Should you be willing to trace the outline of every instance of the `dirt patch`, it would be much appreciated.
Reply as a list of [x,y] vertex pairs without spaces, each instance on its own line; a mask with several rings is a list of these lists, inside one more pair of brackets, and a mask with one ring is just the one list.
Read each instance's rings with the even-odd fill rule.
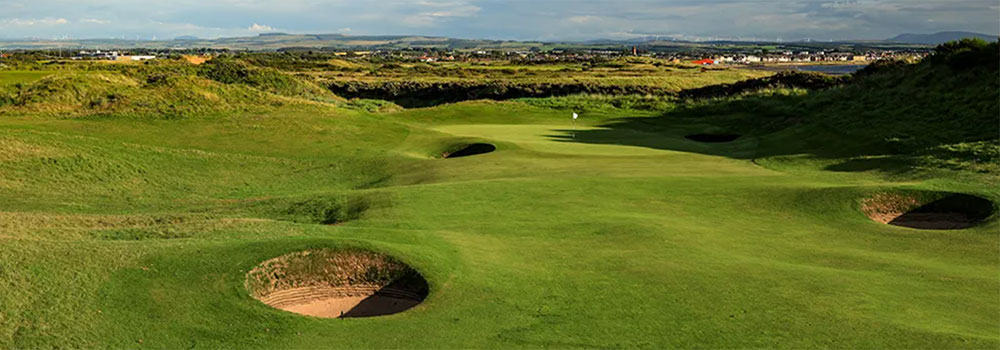
[[212,59],[214,57],[207,55],[182,55],[182,58],[186,61],[194,65],[199,65],[204,63]]
[[456,158],[476,155],[490,153],[497,149],[494,145],[486,143],[473,143],[471,144],[455,147],[456,150],[443,153],[443,158]]
[[312,316],[330,318],[369,317],[398,313],[411,308],[424,300],[429,290],[426,282],[420,274],[405,264],[388,256],[368,251],[321,249],[293,253],[265,261],[247,274],[246,285],[252,296],[270,306],[287,311]]
[[693,141],[707,143],[721,143],[730,142],[736,140],[742,136],[738,134],[693,134],[691,135],[686,135],[685,138]]
[[987,199],[967,194],[939,192],[915,192],[911,193],[883,193],[877,194],[862,201],[862,211],[871,219],[878,222],[891,225],[920,229],[938,230],[959,229],[973,227],[993,214],[995,207],[993,203]]

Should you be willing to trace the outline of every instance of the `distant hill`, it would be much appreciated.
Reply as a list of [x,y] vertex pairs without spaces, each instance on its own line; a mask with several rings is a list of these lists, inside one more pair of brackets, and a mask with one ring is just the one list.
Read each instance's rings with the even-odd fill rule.
[[958,40],[966,38],[980,38],[989,41],[996,41],[999,36],[972,32],[954,31],[949,31],[947,32],[940,32],[932,34],[902,34],[887,40],[889,42],[916,44],[936,45],[946,42]]
[[364,35],[356,36],[340,34],[308,34],[264,33],[250,37],[227,37],[212,39],[205,39],[192,36],[183,36],[168,40],[91,39],[50,40],[40,39],[0,39],[0,49],[44,49],[61,48],[88,49],[127,49],[131,48],[166,49],[200,48],[271,51],[286,48],[331,49],[344,50],[362,50],[413,48],[456,48],[460,49],[477,48],[488,48],[525,50],[535,46],[542,46],[546,43],[534,41],[517,42],[509,41],[466,39],[413,35]]
[[[642,50],[663,52],[700,50],[714,52],[760,45],[772,46],[794,51],[833,50],[847,50],[864,51],[874,48],[894,49],[920,47],[929,44],[913,44],[906,42],[883,41],[789,42],[713,41],[694,42],[653,36],[624,40],[602,39],[586,41],[526,41],[454,38],[417,35],[365,35],[263,33],[256,36],[215,38],[209,39],[186,35],[169,40],[89,39],[48,40],[44,39],[0,39],[0,50],[23,49],[131,49],[135,48],[152,49],[219,49],[263,51],[315,49],[328,50],[359,51],[409,49],[436,49],[526,51],[536,48],[544,50],[602,49],[619,50],[637,46]],[[961,38],[969,35],[957,34],[950,37]],[[893,39],[907,40],[905,35]],[[988,38],[988,35],[969,33]],[[951,39],[934,39],[944,41]]]

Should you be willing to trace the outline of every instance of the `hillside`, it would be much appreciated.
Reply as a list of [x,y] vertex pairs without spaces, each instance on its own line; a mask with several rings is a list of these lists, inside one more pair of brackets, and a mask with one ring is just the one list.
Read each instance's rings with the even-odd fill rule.
[[948,31],[946,32],[939,32],[931,34],[901,34],[885,41],[889,42],[915,44],[936,45],[952,41],[956,41],[967,38],[974,38],[989,41],[993,41],[997,40],[997,35],[992,35],[979,33],[959,31]]
[[[860,171],[911,172],[918,168],[964,170],[1000,175],[1000,103],[1000,53],[996,43],[970,39],[938,46],[933,56],[919,62],[881,61],[858,72],[846,82],[828,89],[807,90],[795,87],[810,84],[786,84],[787,88],[773,88],[768,82],[783,75],[727,85],[712,86],[684,91],[682,95],[737,95],[704,100],[692,99],[679,101],[659,118],[629,118],[606,125],[610,127],[646,130],[652,126],[667,129],[679,120],[700,120],[721,129],[762,138],[759,148],[742,156],[778,167],[808,165],[843,171]],[[760,91],[746,91],[743,86],[765,87]],[[601,142],[596,136],[591,140],[584,132],[583,141]]]
[[27,80],[17,83],[0,85],[0,115],[22,115],[29,114],[56,115],[64,117],[101,116],[110,117],[128,117],[148,119],[174,119],[265,112],[282,106],[308,103],[314,101],[335,102],[341,99],[316,84],[270,68],[251,66],[241,61],[218,59],[196,67],[181,62],[164,62],[148,65],[82,65],[65,67],[59,71],[39,72],[34,80]]

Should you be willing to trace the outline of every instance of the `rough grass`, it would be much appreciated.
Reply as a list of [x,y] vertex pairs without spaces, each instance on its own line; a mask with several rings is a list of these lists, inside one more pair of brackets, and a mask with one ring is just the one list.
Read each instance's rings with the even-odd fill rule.
[[415,273],[410,267],[386,255],[360,250],[348,250],[319,249],[287,254],[265,261],[247,273],[246,287],[253,296],[260,298],[276,291],[294,288],[320,286],[333,286],[372,285],[382,287],[404,276]]
[[254,89],[236,86],[228,86],[191,76],[174,75],[143,81],[113,72],[71,72],[54,74],[9,92],[10,103],[0,107],[1,114],[22,114],[31,113],[64,116],[108,116],[150,119],[172,119],[196,117],[217,116],[225,114],[254,113],[265,112],[286,104],[293,103]]

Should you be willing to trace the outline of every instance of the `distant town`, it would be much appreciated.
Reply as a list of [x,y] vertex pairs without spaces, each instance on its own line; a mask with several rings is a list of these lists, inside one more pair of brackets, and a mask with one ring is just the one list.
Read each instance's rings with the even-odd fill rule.
[[[483,62],[503,60],[527,64],[537,63],[582,62],[600,60],[610,60],[628,57],[648,57],[672,62],[711,66],[716,65],[818,64],[862,64],[881,59],[897,59],[922,58],[930,53],[931,47],[922,47],[899,49],[877,49],[853,50],[831,49],[808,50],[774,49],[755,47],[708,50],[675,51],[651,50],[638,46],[617,48],[569,49],[542,50],[538,48],[523,50],[457,50],[437,48],[418,48],[366,50],[328,50],[312,48],[282,48],[274,52],[306,52],[350,59],[373,59],[402,62]],[[81,50],[77,51],[59,50],[13,50],[0,53],[0,59],[9,59],[18,54],[44,55],[56,60],[99,61],[143,61],[166,57],[195,54],[205,56],[245,52],[244,51],[225,49],[131,49],[127,50]]]
[[609,50],[605,49],[580,51],[553,50],[548,52],[530,51],[485,51],[481,50],[472,52],[422,52],[418,54],[411,52],[338,52],[344,56],[372,56],[405,60],[416,60],[425,62],[448,61],[484,61],[500,59],[527,62],[564,62],[587,61],[598,59],[613,59],[625,57],[648,57],[667,60],[676,63],[690,63],[702,65],[740,64],[820,63],[863,63],[883,59],[921,58],[929,54],[930,49],[896,50],[872,50],[861,52],[831,51],[787,51],[774,52],[764,49],[745,50],[728,53],[670,53],[641,51],[637,46],[629,50]]

